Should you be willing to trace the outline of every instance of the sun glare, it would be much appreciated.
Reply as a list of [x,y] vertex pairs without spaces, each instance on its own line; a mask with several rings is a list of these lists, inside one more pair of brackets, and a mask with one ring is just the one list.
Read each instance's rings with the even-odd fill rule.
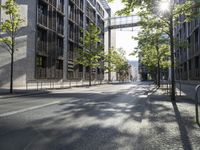
[[170,6],[170,2],[168,0],[164,0],[160,2],[159,6],[159,10],[163,12],[169,11]]

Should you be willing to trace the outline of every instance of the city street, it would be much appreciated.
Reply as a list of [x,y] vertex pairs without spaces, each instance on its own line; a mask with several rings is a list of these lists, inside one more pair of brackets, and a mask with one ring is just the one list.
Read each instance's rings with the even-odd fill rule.
[[[51,91],[45,94],[33,95],[4,99],[0,99],[0,149],[3,150],[96,150],[119,150],[166,149],[200,149],[200,141],[199,143],[200,133],[199,128],[193,120],[193,116],[188,117],[187,111],[193,107],[192,104],[181,103],[177,105],[165,100],[165,97],[160,98],[152,94],[152,100],[149,96],[155,88],[150,82],[138,82],[133,83],[105,85],[90,87],[86,87],[58,90]],[[186,122],[189,117],[190,122],[187,122],[187,126],[181,119],[181,114],[185,104],[188,106],[184,113]],[[181,109],[178,109],[179,105]]]

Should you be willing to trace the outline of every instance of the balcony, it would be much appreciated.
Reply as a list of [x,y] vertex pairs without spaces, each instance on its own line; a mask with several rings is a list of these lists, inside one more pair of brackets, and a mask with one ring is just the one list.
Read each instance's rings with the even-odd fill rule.
[[198,52],[199,48],[198,50],[199,47],[198,42],[195,42],[194,46],[195,52]]
[[63,48],[62,47],[58,47],[57,50],[58,50],[57,53],[58,58],[59,57],[63,57]]
[[46,78],[46,69],[41,67],[37,67],[36,70],[36,78],[39,79]]
[[56,6],[56,1],[58,0],[49,0],[49,3],[53,5],[54,6]]
[[63,70],[61,69],[56,69],[56,74],[55,75],[57,79],[61,79],[63,76]]
[[44,26],[47,26],[47,16],[44,15],[39,13],[38,16],[38,23]]
[[63,30],[64,32],[63,25],[58,25],[57,27],[57,31],[58,33],[63,35]]
[[68,54],[68,56],[69,60],[73,60],[73,51],[69,51]]
[[63,4],[58,4],[57,7],[58,10],[63,13],[64,12],[64,8]]
[[39,41],[37,44],[38,53],[39,52],[43,54],[46,54],[47,52],[47,42],[43,41]]

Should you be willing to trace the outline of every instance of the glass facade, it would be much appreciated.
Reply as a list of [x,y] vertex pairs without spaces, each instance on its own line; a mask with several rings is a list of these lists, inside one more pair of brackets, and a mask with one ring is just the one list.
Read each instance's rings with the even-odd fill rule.
[[[99,36],[103,39],[99,45],[104,45],[104,10],[99,1],[95,0],[69,0],[68,2],[64,0],[38,0],[37,9],[37,30],[36,53],[36,65],[35,75],[36,79],[63,79],[63,73],[64,59],[67,59],[67,79],[82,79],[85,69],[86,78],[88,73],[86,69],[81,65],[75,63],[77,53],[77,49],[82,49],[82,42],[83,32],[89,23],[93,23],[97,25],[101,30],[101,35]],[[99,74],[99,68],[93,68],[93,78],[95,78],[96,73]],[[66,37],[67,41],[67,46],[68,47],[64,48],[64,40]],[[66,49],[66,58],[64,55],[64,49]],[[65,32],[64,26],[67,27]]]
[[[86,79],[88,78],[89,74],[87,67],[85,68],[81,65],[75,63],[77,53],[77,49],[82,49],[82,42],[81,38],[83,38],[83,30],[91,23],[93,23],[97,25],[101,30],[101,34],[102,42],[98,44],[103,44],[104,42],[104,23],[103,19],[104,15],[104,11],[98,1],[94,0],[69,0],[68,9],[68,60],[68,79],[82,79],[84,73]],[[92,78],[94,79],[96,75],[98,68],[94,68]]]
[[[200,63],[200,58],[199,60],[200,54],[200,30],[199,21],[200,21],[199,17],[196,17],[196,18],[191,21],[192,22],[184,23],[175,27],[175,36],[178,42],[179,40],[181,44],[182,43],[188,43],[183,46],[176,46],[175,52],[176,62],[176,79],[179,80],[179,79],[184,80],[200,80],[200,67],[199,69]],[[195,12],[193,13],[199,12],[200,10],[199,8],[195,8],[193,11]],[[184,19],[184,16],[179,16],[179,19],[180,21]]]
[[37,13],[37,31],[36,52],[36,67],[35,71],[36,75],[36,79],[59,79],[63,77],[63,58],[64,42],[63,44],[64,36],[64,0],[38,0]]

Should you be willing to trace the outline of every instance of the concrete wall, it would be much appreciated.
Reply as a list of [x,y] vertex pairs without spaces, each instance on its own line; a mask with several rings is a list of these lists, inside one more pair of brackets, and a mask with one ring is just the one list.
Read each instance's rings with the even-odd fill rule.
[[[36,21],[36,1],[18,0],[16,2],[20,5],[19,6],[21,17],[24,21],[22,24],[17,36],[16,41],[16,49],[17,49],[14,54],[14,78],[13,76],[14,82],[14,87],[17,86],[25,86],[26,80],[34,79],[35,58],[35,31]],[[1,44],[0,51],[0,87],[8,87],[10,82],[10,55],[6,49],[8,48],[5,45]],[[2,13],[1,18],[1,19],[5,18],[5,14]],[[2,3],[6,1],[2,0]]]

